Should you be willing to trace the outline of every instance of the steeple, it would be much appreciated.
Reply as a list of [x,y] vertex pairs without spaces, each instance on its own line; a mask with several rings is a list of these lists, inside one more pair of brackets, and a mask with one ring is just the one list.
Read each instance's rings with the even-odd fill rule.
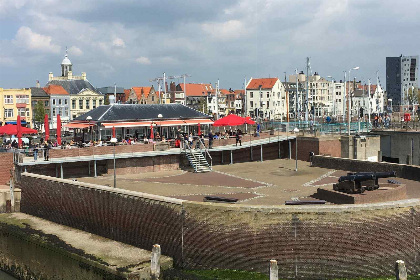
[[68,57],[67,48],[66,46],[66,53],[64,58],[61,64],[62,72],[62,76],[64,77],[68,77],[69,75],[69,71],[71,74],[72,70],[72,64]]

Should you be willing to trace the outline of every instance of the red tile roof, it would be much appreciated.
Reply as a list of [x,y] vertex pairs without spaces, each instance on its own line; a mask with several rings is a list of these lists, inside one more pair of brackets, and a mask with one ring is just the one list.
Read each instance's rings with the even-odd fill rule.
[[127,101],[129,98],[129,97],[131,90],[129,89],[124,89],[124,93],[125,99],[123,100]]
[[141,98],[141,94],[143,93],[145,97],[146,98],[147,98],[149,94],[152,87],[132,87],[132,88],[134,91],[136,95],[138,100],[142,99]]
[[233,94],[233,92],[228,91],[230,90],[224,89],[220,89],[219,91],[220,93],[225,95],[229,94]]
[[47,87],[45,87],[43,88],[45,92],[49,95],[69,95],[69,93],[60,85],[55,85],[51,84]]
[[249,83],[247,87],[247,89],[259,89],[260,85],[262,86],[262,89],[272,89],[276,82],[277,82],[278,78],[261,78],[259,79],[252,79]]
[[[190,84],[186,84],[186,92],[187,96],[207,96],[209,92],[210,93],[214,93],[214,89],[212,85],[210,84],[196,84],[188,83]],[[182,90],[183,92],[184,90],[184,85],[185,84],[181,83],[179,84]]]

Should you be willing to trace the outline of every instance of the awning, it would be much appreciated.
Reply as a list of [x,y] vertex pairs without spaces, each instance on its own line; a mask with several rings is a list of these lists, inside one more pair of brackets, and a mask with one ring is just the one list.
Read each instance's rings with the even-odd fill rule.
[[189,120],[184,120],[185,124],[188,125],[198,125],[196,124],[200,123],[200,125],[209,124],[213,124],[213,121],[209,119],[193,119]]
[[151,125],[152,123],[152,121],[147,121],[143,122],[129,122],[111,123],[102,123],[102,124],[105,128],[120,127],[126,127],[124,128],[131,127],[146,127]]
[[90,124],[90,125],[87,123],[67,123],[69,124],[65,124],[63,127],[75,129],[76,128],[80,129],[87,128],[90,126],[94,126],[94,124]]

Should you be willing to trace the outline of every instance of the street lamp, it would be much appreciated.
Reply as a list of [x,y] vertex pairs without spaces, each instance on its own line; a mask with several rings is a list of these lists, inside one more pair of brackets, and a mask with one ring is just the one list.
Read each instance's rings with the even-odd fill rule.
[[295,126],[294,130],[293,130],[296,135],[296,155],[295,157],[296,161],[296,165],[295,170],[297,173],[298,169],[298,142],[297,138],[299,131],[300,130],[296,127]]
[[[347,93],[348,100],[347,98],[348,106],[347,116],[348,118],[348,136],[352,135],[351,134],[350,128],[351,118],[351,104],[350,87],[350,76],[351,70],[359,70],[360,67],[356,66],[358,67],[354,67],[349,70],[349,83],[347,92],[348,94]],[[355,88],[354,89],[355,91]]]
[[113,152],[113,158],[114,162],[113,160],[114,166],[114,188],[116,188],[116,164],[115,149],[116,149],[115,147],[117,142],[118,142],[117,138],[111,138],[110,142],[112,143],[114,147]]
[[86,119],[89,123],[89,128],[91,131],[90,135],[91,133],[91,140],[90,138],[91,142],[93,140],[91,127],[90,125],[92,118],[91,116],[87,116]]
[[391,104],[391,115],[393,111],[392,102],[393,100],[392,99],[388,99],[388,102],[392,103]]

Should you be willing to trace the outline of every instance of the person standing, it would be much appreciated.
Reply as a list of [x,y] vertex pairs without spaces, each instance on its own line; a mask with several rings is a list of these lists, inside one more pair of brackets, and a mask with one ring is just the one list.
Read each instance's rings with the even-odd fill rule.
[[34,157],[34,161],[37,161],[38,155],[38,144],[35,144],[33,151]]
[[44,147],[44,159],[45,161],[49,161],[49,151],[51,148],[52,147],[50,142],[48,141],[49,142],[45,142]]
[[209,149],[212,149],[213,144],[213,140],[214,136],[211,130],[210,130],[208,135],[209,141]]
[[236,146],[237,146],[239,142],[240,146],[242,146],[241,141],[241,136],[242,138],[241,131],[238,129],[236,132]]

